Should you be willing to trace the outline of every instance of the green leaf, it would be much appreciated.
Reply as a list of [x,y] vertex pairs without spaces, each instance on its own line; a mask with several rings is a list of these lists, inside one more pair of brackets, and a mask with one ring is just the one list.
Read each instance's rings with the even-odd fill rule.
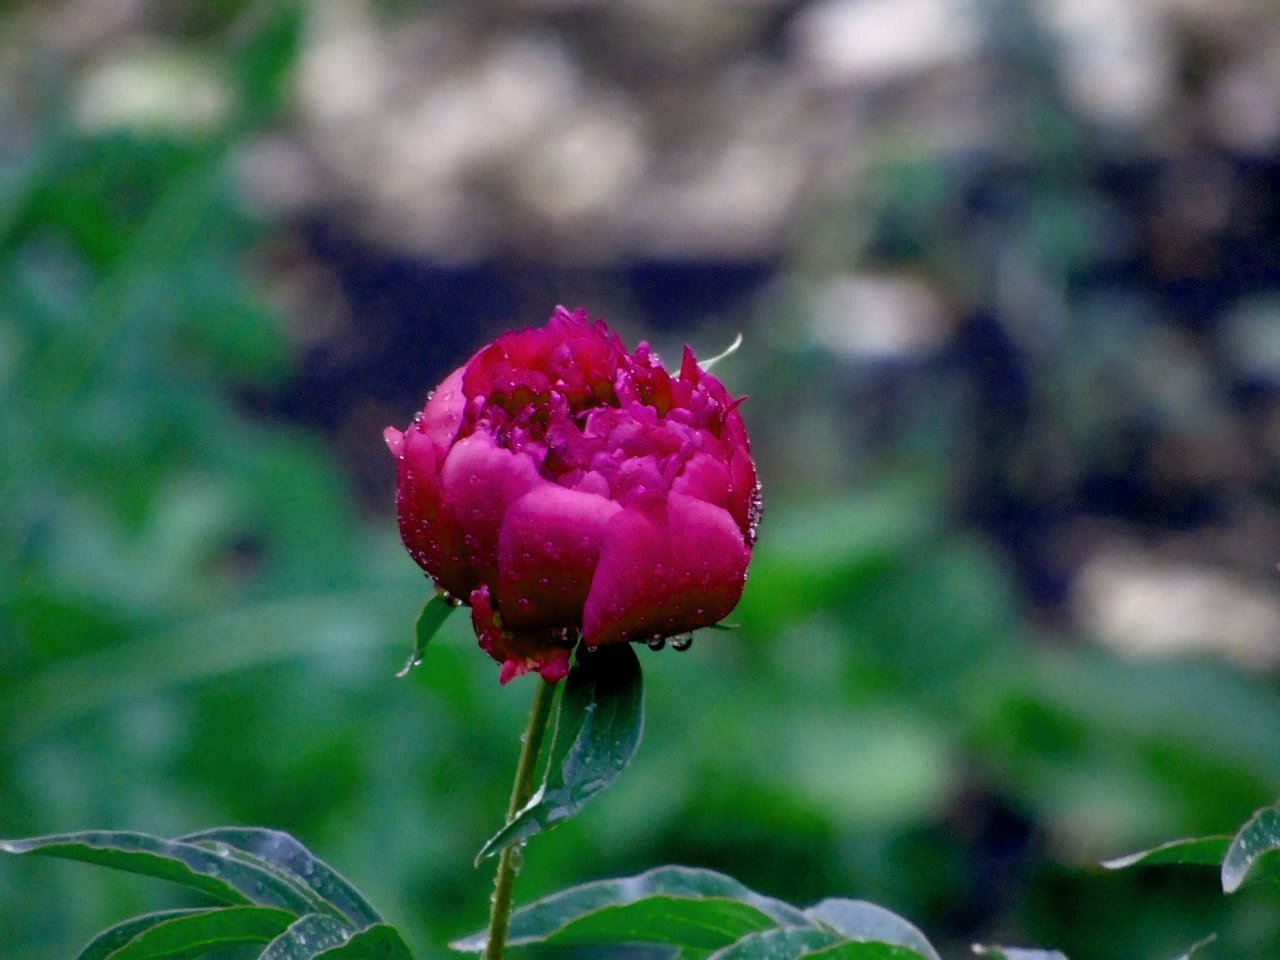
[[930,960],[940,960],[939,955],[921,931],[908,921],[883,907],[867,901],[832,898],[824,900],[805,911],[806,918],[834,929],[848,939],[859,941],[873,941],[902,946]]
[[844,941],[835,931],[814,927],[797,927],[767,930],[748,935],[712,954],[707,960],[789,960],[810,954],[817,950],[839,945]]
[[1107,869],[1117,870],[1139,865],[1184,864],[1215,866],[1220,864],[1232,839],[1225,834],[1203,837],[1174,840],[1149,849],[1105,861],[1100,865]]
[[[803,912],[783,902],[756,893],[729,877],[709,870],[680,867],[661,867],[633,877],[592,882],[565,890],[513,912],[507,944],[517,946],[543,942],[562,944],[607,943],[639,943],[672,944],[700,949],[714,949],[732,944],[745,934],[775,926],[809,927],[810,923]],[[449,945],[457,951],[478,953],[484,950],[488,934],[483,931]]]
[[450,614],[456,608],[440,593],[436,593],[425,604],[416,622],[415,629],[415,642],[411,653],[405,665],[395,676],[399,677],[406,676],[423,661],[426,647]]
[[1069,960],[1064,954],[1058,951],[1051,950],[990,946],[975,944],[973,948],[974,953],[980,956],[989,957],[995,960]]
[[97,934],[78,954],[76,960],[105,960],[117,950],[145,931],[158,924],[172,919],[202,913],[203,909],[179,909],[158,912],[135,917],[115,925]]
[[641,738],[643,723],[643,702],[640,664],[630,644],[608,645],[593,653],[582,653],[566,680],[558,710],[556,732],[544,782],[525,807],[484,845],[477,857],[477,863],[512,845],[574,817],[586,803],[610,786],[634,756]]
[[345,943],[340,946],[326,950],[318,956],[324,960],[413,960],[408,948],[397,930],[389,925],[379,923],[355,934]]
[[230,60],[239,89],[242,108],[252,119],[264,119],[279,106],[286,88],[289,69],[296,59],[302,28],[302,19],[298,4],[291,1],[282,3],[260,4],[252,6],[253,32],[238,44]]
[[204,831],[180,838],[182,842],[199,844],[222,843],[251,856],[307,887],[360,929],[377,923],[382,919],[365,898],[351,883],[322,861],[317,858],[298,841],[287,833],[260,828],[224,827]]
[[333,948],[345,945],[351,938],[351,932],[342,924],[330,916],[322,914],[309,914],[298,919],[271,942],[259,955],[258,960],[310,960]]
[[814,958],[814,960],[923,960],[923,955],[916,951],[905,946],[877,941],[844,941],[834,946],[802,954],[801,958]]
[[1224,892],[1232,893],[1239,889],[1254,866],[1261,861],[1265,876],[1280,877],[1280,862],[1274,852],[1280,849],[1280,805],[1258,810],[1241,828],[1232,840],[1222,860],[1221,879]]
[[17,854],[34,854],[83,861],[133,873],[165,879],[199,891],[221,902],[234,905],[253,904],[286,909],[298,914],[312,912],[320,902],[307,890],[287,881],[274,871],[233,857],[230,847],[211,849],[184,842],[166,840],[145,834],[123,831],[88,831],[76,833],[0,842],[0,850]]
[[297,918],[290,912],[273,908],[244,906],[206,909],[166,918],[139,931],[123,945],[109,955],[110,960],[172,960],[200,956],[223,948],[258,943],[268,943],[281,934]]

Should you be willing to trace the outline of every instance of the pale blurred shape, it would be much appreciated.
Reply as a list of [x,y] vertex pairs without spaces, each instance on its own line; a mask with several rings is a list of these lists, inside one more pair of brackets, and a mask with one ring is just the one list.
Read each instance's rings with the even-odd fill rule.
[[1223,342],[1226,348],[1226,357],[1240,376],[1268,380],[1274,385],[1280,385],[1280,293],[1272,293],[1241,298],[1223,318]]
[[830,83],[855,84],[890,82],[969,58],[978,48],[979,34],[966,9],[968,5],[958,0],[821,0],[806,9],[798,19],[793,36],[799,58],[808,64],[818,79]]
[[530,207],[553,219],[581,221],[602,213],[635,188],[644,170],[648,155],[637,118],[620,102],[600,102],[586,105],[553,131],[533,140],[524,163],[516,168],[518,187]]
[[1079,624],[1107,646],[1134,655],[1167,655],[1212,652],[1252,667],[1273,667],[1280,663],[1280,588],[1256,586],[1208,565],[1163,561],[1136,550],[1112,547],[1101,550],[1082,566],[1071,599]]
[[767,252],[788,220],[804,182],[804,156],[785,140],[742,136],[714,150],[709,144],[705,153],[695,159],[695,170],[686,169],[667,177],[659,176],[647,187],[628,212],[631,241],[636,248],[654,254],[680,256],[714,255],[751,256]]
[[188,49],[159,43],[114,50],[89,68],[82,79],[75,111],[78,124],[85,130],[134,129],[174,134],[199,133],[215,127],[225,118],[230,105],[230,94],[213,63],[193,56]]
[[921,281],[905,276],[868,273],[838,277],[819,286],[814,295],[812,326],[814,336],[826,348],[838,354],[868,360],[907,360],[917,358],[938,349],[950,335],[952,326],[945,307],[930,288]]
[[302,211],[319,201],[317,175],[310,157],[296,142],[281,134],[268,134],[246,144],[237,150],[235,164],[239,184],[253,205],[276,215],[285,215]]
[[1048,0],[1039,7],[1059,43],[1067,92],[1080,110],[1099,122],[1137,124],[1150,118],[1168,102],[1174,69],[1171,56],[1173,38],[1167,22],[1150,0],[1132,0],[1120,4],[1110,0]]
[[1247,152],[1264,152],[1273,148],[1280,139],[1280,49],[1271,49],[1265,56],[1228,67],[1213,79],[1208,91],[1208,118],[1220,140],[1229,147]]

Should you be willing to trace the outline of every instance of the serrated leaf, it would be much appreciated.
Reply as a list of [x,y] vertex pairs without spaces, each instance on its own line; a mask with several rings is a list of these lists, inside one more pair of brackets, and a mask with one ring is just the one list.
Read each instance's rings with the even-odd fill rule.
[[[811,926],[803,912],[779,900],[760,895],[727,876],[709,870],[680,867],[661,867],[633,877],[593,882],[565,890],[513,912],[510,922],[508,945],[518,946],[536,943],[655,943],[695,947],[694,943],[681,943],[660,927],[635,929],[635,921],[644,915],[643,911],[629,913],[624,909],[656,898],[660,909],[699,943],[711,943],[719,931],[720,940],[703,950],[726,946],[742,936],[736,931],[750,922],[757,931],[772,926]],[[488,934],[483,931],[449,945],[457,951],[481,953],[485,948]],[[617,930],[596,927],[593,916],[605,911],[605,920],[617,919],[621,925]],[[586,939],[588,930],[595,939]]]
[[204,955],[223,948],[269,942],[286,930],[296,918],[291,912],[274,908],[246,906],[205,909],[162,920],[140,931],[109,955],[110,960],[181,960]]
[[416,621],[414,643],[411,653],[403,668],[395,676],[404,677],[423,662],[427,645],[438,631],[455,607],[442,594],[436,593],[425,603]]
[[258,960],[310,960],[333,948],[342,946],[350,940],[352,932],[331,916],[324,914],[309,914],[298,919],[268,944],[260,954]]
[[199,891],[225,904],[279,907],[297,914],[309,913],[322,904],[305,889],[287,881],[274,871],[233,857],[229,846],[220,850],[128,831],[88,831],[76,833],[0,842],[0,851],[58,857],[92,863],[128,872],[164,879]]
[[351,883],[314,855],[298,841],[287,833],[269,829],[245,827],[223,827],[203,831],[180,838],[182,842],[198,844],[207,843],[221,843],[251,856],[307,887],[360,929],[379,923],[381,918],[365,898]]
[[593,653],[582,655],[567,677],[557,713],[556,732],[544,783],[525,807],[482,847],[476,862],[495,855],[510,844],[521,842],[575,816],[585,804],[611,785],[634,756],[641,738],[643,723],[643,698],[640,663],[629,643],[606,646]]
[[993,960],[1068,960],[1065,954],[1055,950],[993,946],[974,944],[972,948],[976,955],[993,958]]
[[790,960],[812,953],[817,950],[841,944],[844,939],[832,930],[815,927],[798,927],[794,928],[777,928],[750,934],[712,954],[707,960]]
[[1117,870],[1139,865],[1182,864],[1217,866],[1222,862],[1232,838],[1226,835],[1215,835],[1198,838],[1187,838],[1171,841],[1152,848],[1105,861],[1100,865],[1106,869]]
[[861,941],[873,941],[902,946],[928,960],[940,960],[939,955],[921,931],[907,920],[885,908],[867,901],[833,898],[824,900],[804,912],[808,919],[832,928],[850,940]]
[[149,928],[167,920],[204,912],[200,909],[178,909],[153,913],[131,918],[113,926],[95,935],[78,954],[76,960],[104,960],[121,947]]
[[1241,828],[1232,840],[1222,860],[1221,871],[1221,881],[1224,892],[1232,893],[1239,889],[1256,864],[1261,867],[1265,866],[1264,875],[1275,877],[1280,875],[1280,861],[1274,853],[1280,849],[1280,805],[1259,809]]
[[379,923],[355,934],[345,943],[317,955],[318,960],[413,960],[410,952],[402,937],[396,929],[386,924]]

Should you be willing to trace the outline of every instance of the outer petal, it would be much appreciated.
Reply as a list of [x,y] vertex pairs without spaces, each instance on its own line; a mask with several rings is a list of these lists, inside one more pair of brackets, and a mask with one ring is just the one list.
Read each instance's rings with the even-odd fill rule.
[[583,613],[584,642],[595,645],[641,639],[655,635],[668,636],[716,623],[730,612],[741,596],[750,554],[736,521],[726,510],[684,494],[672,493],[664,506],[658,501],[640,501],[617,514],[607,526],[599,564]]
[[463,532],[442,504],[439,473],[440,454],[427,436],[412,427],[402,435],[396,436],[389,430],[387,437],[389,446],[400,451],[397,460],[397,514],[402,540],[413,559],[445,589],[459,596],[466,596],[470,585],[457,574],[463,543]]
[[422,414],[402,433],[391,426],[385,429],[384,438],[397,463],[397,513],[402,540],[413,559],[447,589],[465,593],[455,577],[448,577],[450,583],[444,585],[441,576],[451,557],[460,553],[463,536],[451,519],[441,508],[439,470],[461,419],[464,401],[461,391],[462,370],[458,369],[445,380],[428,401]]
[[498,540],[498,601],[505,624],[515,630],[578,625],[597,565],[606,526],[622,507],[605,497],[545,483],[535,488],[510,506]]
[[755,466],[747,450],[743,446],[733,449],[730,465],[731,486],[730,495],[730,509],[747,539],[748,545],[753,545],[756,538],[756,528],[759,522],[761,511],[760,490]]
[[487,433],[474,433],[456,443],[449,452],[440,474],[441,501],[453,524],[464,533],[460,553],[445,559],[439,579],[446,590],[465,597],[478,585],[496,583],[498,539],[506,513],[511,504],[536,487],[551,483],[540,477],[533,458],[498,447]]
[[453,440],[461,423],[466,401],[462,388],[465,367],[460,367],[447,377],[431,395],[415,428],[431,439],[438,451],[443,452]]

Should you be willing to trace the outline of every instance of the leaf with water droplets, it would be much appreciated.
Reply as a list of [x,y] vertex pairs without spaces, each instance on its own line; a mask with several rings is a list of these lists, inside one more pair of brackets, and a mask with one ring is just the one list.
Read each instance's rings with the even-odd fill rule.
[[378,922],[382,919],[364,896],[348,881],[325,863],[317,858],[303,845],[287,833],[270,829],[246,827],[225,827],[211,829],[179,838],[183,842],[201,844],[225,844],[241,855],[281,874],[292,882],[306,887],[360,930]]
[[102,957],[111,960],[176,960],[203,955],[227,948],[270,942],[290,926],[297,917],[288,911],[268,907],[240,906],[170,912],[137,918],[112,928],[94,939],[81,953],[78,960],[95,960]]
[[1232,840],[1223,858],[1221,868],[1221,880],[1224,892],[1232,893],[1240,888],[1248,874],[1257,866],[1261,876],[1280,879],[1280,859],[1276,853],[1280,848],[1280,805],[1259,809],[1241,828]]
[[889,910],[869,901],[833,898],[824,900],[804,912],[810,920],[832,928],[849,939],[860,941],[874,941],[901,946],[928,960],[940,960],[939,955],[921,931],[908,921]]
[[345,926],[330,916],[321,914],[309,914],[298,919],[272,941],[259,955],[258,960],[310,960],[334,948],[344,946],[350,939],[352,934]]
[[168,920],[204,912],[202,909],[180,909],[157,912],[134,917],[113,926],[97,934],[78,954],[76,960],[105,960],[117,950],[151,927]]
[[793,928],[776,928],[749,934],[713,953],[707,960],[786,960],[829,948],[841,943],[843,939],[833,931],[816,927],[797,927]]
[[828,960],[923,960],[923,955],[902,945],[875,941],[845,939],[832,930],[817,928],[785,928],[753,934],[711,955],[708,960],[798,960],[805,958]]
[[317,960],[412,960],[411,954],[404,940],[396,929],[386,924],[379,923],[355,934],[342,945],[327,950],[317,955]]
[[165,879],[199,891],[223,903],[235,905],[254,904],[285,909],[297,914],[313,912],[318,901],[309,892],[285,880],[272,869],[235,858],[230,847],[213,848],[126,831],[86,831],[76,833],[0,842],[0,850],[11,853],[50,856],[92,863],[128,872]]
[[427,645],[438,631],[455,607],[443,593],[436,593],[425,604],[415,624],[415,636],[413,648],[405,665],[395,676],[404,677],[422,663]]
[[590,654],[580,650],[578,661],[568,675],[558,707],[555,736],[543,784],[526,806],[484,845],[477,857],[477,864],[513,843],[521,842],[575,816],[584,805],[612,784],[633,757],[641,739],[643,723],[643,702],[640,663],[629,643],[606,646]]
[[[730,877],[706,869],[664,866],[633,877],[591,882],[565,890],[513,912],[507,941],[511,947],[545,942],[559,945],[616,944],[665,944],[700,950],[719,949],[750,933],[780,926],[811,926],[803,912],[783,902],[756,893]],[[488,934],[484,931],[450,944],[454,950],[479,953],[485,949]]]

